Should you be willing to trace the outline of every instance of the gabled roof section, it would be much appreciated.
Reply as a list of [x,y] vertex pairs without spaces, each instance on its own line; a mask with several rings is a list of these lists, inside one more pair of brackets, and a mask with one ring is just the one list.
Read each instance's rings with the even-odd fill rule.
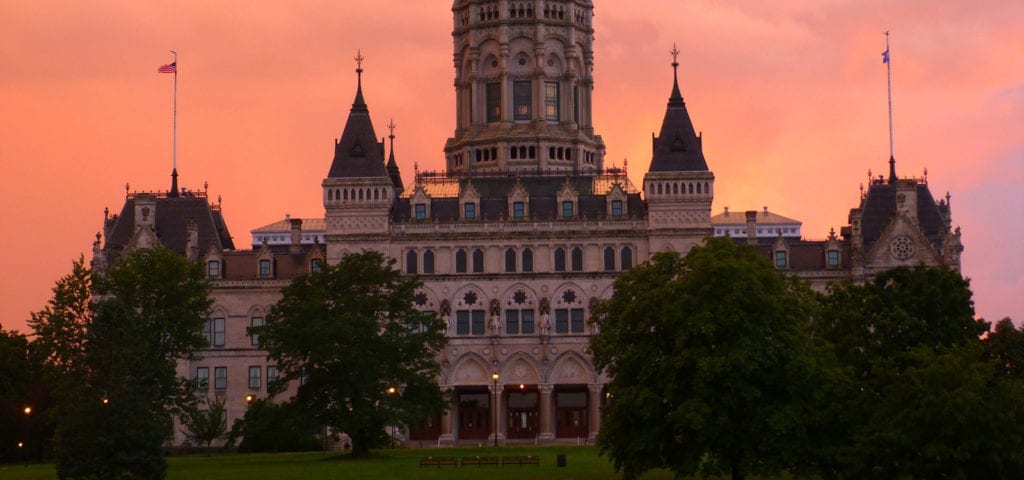
[[[861,231],[865,245],[873,245],[881,236],[883,231],[897,214],[897,188],[895,184],[879,179],[871,184],[860,206],[862,212],[861,223]],[[917,219],[922,233],[932,244],[936,248],[941,247],[943,239],[948,227],[944,219],[946,206],[936,203],[927,184],[923,182],[918,182],[914,191],[916,195]],[[897,181],[909,181],[901,179]]]
[[[155,197],[155,233],[162,244],[180,254],[185,256],[188,239],[186,223],[190,220],[195,222],[198,232],[199,249],[204,252],[211,244],[220,250],[233,250],[234,246],[219,205],[211,205],[205,195],[197,195],[193,192],[174,197],[166,193]],[[107,220],[110,229],[103,249],[116,254],[128,246],[137,230],[135,215],[135,199],[133,194],[128,196],[120,214]]]
[[357,92],[342,134],[340,139],[336,141],[334,157],[327,178],[348,178],[387,177],[388,173],[385,168],[382,142],[378,142],[370,116],[368,108],[363,98],[361,87],[361,62],[363,58],[360,54],[356,58],[358,66],[357,71]]
[[[659,135],[653,139],[653,155],[649,172],[698,171],[709,171],[702,150],[702,139],[696,133],[679,89],[677,76],[678,62],[674,60],[673,64],[674,74],[674,79],[672,91]],[[673,53],[674,57],[678,55],[678,51],[674,48]]]

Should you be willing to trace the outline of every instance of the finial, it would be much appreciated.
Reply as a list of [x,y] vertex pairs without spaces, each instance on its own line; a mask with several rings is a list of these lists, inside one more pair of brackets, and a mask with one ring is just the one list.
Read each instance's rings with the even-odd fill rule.
[[628,170],[628,158],[624,158],[624,164],[623,169],[624,171]]
[[220,195],[219,194],[217,198],[218,204],[218,206],[221,206],[222,204],[222,196]]
[[925,167],[923,172],[924,176],[924,182],[927,183],[928,174],[928,170],[927,167]]
[[418,162],[414,162],[414,174],[418,179],[419,175]]
[[107,220],[109,217],[109,209],[110,208],[106,207],[104,209],[104,220]]
[[864,196],[864,185],[862,182],[860,185],[860,195],[862,199]]
[[361,74],[363,70],[362,71],[361,65],[363,61],[366,58],[361,55],[361,50],[357,50],[357,56],[354,58],[357,64],[357,66],[356,73]]
[[895,162],[894,156],[891,155],[889,161],[889,167],[890,165],[889,174],[889,184],[895,183],[897,179],[895,170],[895,166],[896,160]]
[[130,187],[129,183],[126,182],[125,186],[125,190],[126,196],[128,196],[130,188]]
[[869,184],[870,184],[873,178],[873,173],[871,169],[869,168],[867,175],[869,180]]
[[394,131],[397,126],[393,121],[393,117],[387,125],[388,128],[390,132],[389,137],[393,142],[394,137],[395,139]]
[[835,239],[836,237],[836,236],[834,228],[835,227],[830,228],[829,237],[827,238],[831,239]]
[[678,67],[678,56],[680,52],[679,52],[675,43],[673,43],[673,48],[671,52],[670,52],[673,58],[673,64],[672,62],[673,67]]
[[204,192],[208,192],[208,181],[204,181],[204,185],[203,183],[204,188]]

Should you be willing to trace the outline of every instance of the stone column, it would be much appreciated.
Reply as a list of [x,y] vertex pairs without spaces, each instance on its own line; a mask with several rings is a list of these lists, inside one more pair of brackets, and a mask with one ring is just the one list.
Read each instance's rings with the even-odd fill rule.
[[555,438],[552,427],[552,399],[553,385],[538,385],[539,395],[540,421],[540,431],[539,440],[551,440]]
[[589,439],[591,442],[595,440],[598,432],[601,427],[601,397],[603,388],[603,384],[588,384],[588,405],[589,427]]
[[438,444],[447,444],[454,443],[455,439],[453,432],[453,424],[457,416],[455,410],[457,399],[455,399],[442,414],[441,419],[441,434],[438,440]]
[[502,403],[502,399],[503,385],[499,384],[495,390],[493,383],[490,388],[492,392],[492,406],[490,414],[491,416],[490,421],[492,424],[492,431],[489,436],[489,440],[493,445],[496,435],[499,442],[502,442],[505,438],[503,426],[504,411]]

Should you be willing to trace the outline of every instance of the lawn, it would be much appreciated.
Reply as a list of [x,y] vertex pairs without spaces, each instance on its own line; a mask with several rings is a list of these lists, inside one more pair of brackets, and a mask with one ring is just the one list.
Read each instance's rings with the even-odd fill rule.
[[[320,452],[285,454],[218,454],[168,457],[168,480],[260,480],[409,479],[423,480],[442,479],[446,480],[469,479],[620,479],[606,458],[598,456],[596,447],[562,447],[529,447],[417,449],[379,450],[367,459],[353,459],[346,455]],[[419,468],[419,457],[431,456],[517,455],[540,455],[541,466],[472,467]],[[0,480],[53,480],[55,476],[53,464],[33,464],[28,466],[18,465],[0,465]],[[673,476],[667,471],[656,471],[644,476],[644,480],[669,479]],[[556,467],[557,454],[566,454],[566,467]]]

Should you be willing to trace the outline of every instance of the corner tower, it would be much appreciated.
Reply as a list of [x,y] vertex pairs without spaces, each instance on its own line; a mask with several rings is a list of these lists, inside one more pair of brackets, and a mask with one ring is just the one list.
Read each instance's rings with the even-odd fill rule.
[[357,65],[357,89],[354,101],[340,139],[336,139],[334,157],[327,176],[322,183],[325,212],[325,240],[328,246],[327,259],[330,263],[336,262],[346,251],[374,250],[387,253],[386,247],[378,240],[389,232],[389,212],[396,194],[396,187],[385,165],[383,140],[378,141],[361,89],[362,59],[361,54],[356,57]]
[[598,171],[603,169],[604,144],[600,136],[595,135],[591,119],[591,96],[593,88],[593,3],[589,0],[456,0],[453,5],[454,31],[454,58],[456,98],[456,126],[454,134],[445,144],[447,173],[556,171],[575,172]]
[[702,149],[702,137],[696,133],[679,89],[678,80],[678,50],[673,47],[673,86],[659,135],[652,138],[652,161],[644,180],[644,190],[648,208],[648,230],[650,237],[650,248],[652,252],[668,250],[683,252],[713,233],[710,218],[714,187],[714,175],[708,168]]

